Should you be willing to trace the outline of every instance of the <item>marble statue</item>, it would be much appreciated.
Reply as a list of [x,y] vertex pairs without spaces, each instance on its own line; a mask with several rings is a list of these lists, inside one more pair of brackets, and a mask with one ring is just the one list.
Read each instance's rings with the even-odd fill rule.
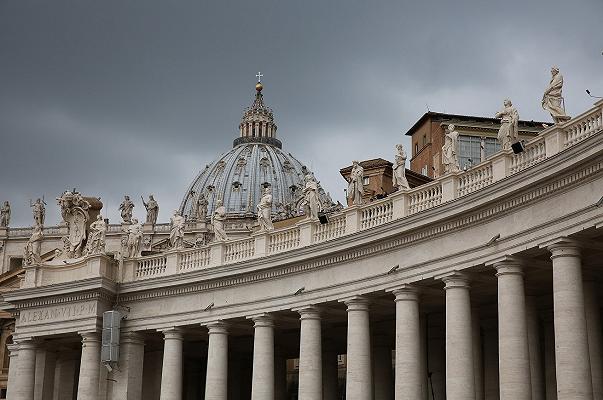
[[170,220],[170,235],[169,240],[171,248],[180,248],[184,246],[184,241],[185,217],[181,216],[178,210],[174,210],[173,215]]
[[56,200],[61,209],[61,213],[63,220],[67,226],[68,230],[69,251],[66,253],[73,257],[77,258],[81,256],[83,243],[86,238],[86,225],[89,218],[88,210],[90,207],[90,203],[82,197],[80,193],[76,192],[66,191]]
[[549,85],[543,94],[542,103],[542,108],[548,111],[556,124],[564,122],[570,119],[570,117],[566,115],[564,107],[562,93],[563,81],[563,77],[560,73],[558,67],[551,67],[551,79]]
[[24,251],[24,257],[23,261],[24,265],[32,265],[41,263],[41,247],[43,236],[42,228],[39,224],[33,227],[32,235],[26,245]]
[[0,227],[8,227],[10,222],[11,213],[11,209],[9,201],[5,201],[2,207],[0,207]]
[[498,140],[500,143],[503,150],[507,150],[511,148],[511,144],[517,142],[519,138],[518,128],[519,116],[515,107],[513,107],[512,103],[509,99],[505,99],[503,109],[495,114],[495,117],[501,119],[501,126],[498,133]]
[[362,166],[360,165],[358,161],[353,161],[353,164],[349,180],[347,195],[349,202],[355,205],[362,205],[362,196],[364,191],[363,176],[364,171]]
[[32,204],[30,199],[30,206],[32,209],[33,216],[35,224],[36,225],[43,226],[45,221],[45,208],[46,202],[42,199],[39,198]]
[[105,254],[105,240],[107,229],[107,225],[103,218],[100,214],[97,216],[97,220],[92,223],[89,228],[90,231],[86,247],[86,254],[88,255]]
[[442,163],[444,167],[444,173],[451,173],[460,171],[458,156],[458,137],[459,135],[455,128],[454,124],[449,124],[445,133],[445,139],[444,144],[442,148]]
[[141,195],[141,197],[143,204],[146,209],[147,213],[146,219],[146,223],[149,224],[155,225],[157,221],[158,213],[159,209],[157,201],[155,200],[153,195],[149,195],[149,200],[145,204],[145,202]]
[[143,227],[136,218],[131,219],[131,223],[125,230],[127,234],[126,249],[126,253],[127,257],[132,258],[141,256],[141,251],[143,235]]
[[318,194],[318,183],[312,174],[307,174],[305,177],[305,186],[303,190],[304,202],[304,211],[307,219],[318,220],[318,213],[321,207],[320,200]]
[[134,206],[134,203],[129,199],[131,198],[127,195],[124,196],[124,201],[120,204],[119,209],[121,213],[121,217],[123,221],[123,223],[128,223],[126,224],[132,223],[132,214]]
[[395,156],[393,167],[393,186],[399,189],[410,189],[408,182],[405,176],[405,167],[407,156],[406,152],[402,144],[398,144],[396,147],[397,152]]
[[263,188],[263,193],[259,203],[256,205],[257,211],[257,219],[260,227],[260,231],[269,231],[274,229],[271,213],[272,209],[272,205],[273,199],[270,187]]
[[197,221],[202,222],[204,222],[207,217],[207,207],[209,203],[205,197],[205,196],[202,191],[194,202],[193,208],[195,211],[197,219]]
[[227,240],[227,236],[224,227],[224,221],[226,218],[226,210],[223,204],[223,200],[218,200],[216,204],[216,208],[213,215],[212,222],[215,238],[216,241],[222,241]]

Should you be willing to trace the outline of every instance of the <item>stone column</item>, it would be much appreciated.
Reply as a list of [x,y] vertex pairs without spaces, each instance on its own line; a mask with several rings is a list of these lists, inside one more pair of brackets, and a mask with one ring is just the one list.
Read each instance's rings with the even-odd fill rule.
[[253,354],[252,383],[251,400],[274,400],[275,379],[274,378],[274,324],[272,316],[266,314],[251,318],[254,322],[254,347]]
[[464,273],[454,272],[441,277],[445,284],[446,298],[446,400],[475,400],[475,389],[472,338],[471,307],[469,288],[469,279]]
[[228,333],[226,323],[219,321],[207,325],[209,332],[209,338],[207,362],[206,382],[205,387],[205,400],[227,400],[228,380]]
[[89,332],[87,333],[82,333],[82,348],[78,387],[77,400],[98,400],[100,370],[101,362],[101,344],[99,332]]
[[597,297],[597,289],[594,281],[584,281],[585,310],[587,327],[589,349],[593,387],[593,400],[603,400],[603,375],[602,354],[601,318],[599,305]]
[[405,399],[410,400],[420,399],[422,396],[422,390],[424,374],[422,370],[421,353],[421,345],[419,307],[419,295],[417,289],[407,285],[392,291],[395,296],[396,312],[396,335],[395,378],[395,400],[401,400]]
[[499,372],[500,400],[531,400],[531,381],[526,312],[523,271],[519,261],[507,260],[494,264],[498,281],[498,308],[499,352]]
[[142,336],[135,332],[122,332],[120,340],[120,348],[119,361],[117,366],[109,375],[108,379],[109,385],[108,390],[111,394],[111,399],[130,400],[140,400],[142,395],[143,363],[144,365],[144,341]]
[[33,400],[34,395],[36,360],[36,355],[37,343],[32,339],[17,340],[19,347],[18,358],[19,356],[18,369],[14,380],[15,384],[11,389],[11,400]]
[[542,357],[540,343],[540,324],[537,307],[536,306],[536,298],[533,296],[526,296],[527,325],[528,335],[528,342],[530,361],[530,369],[532,396],[532,400],[545,400],[545,395],[544,376],[542,366]]
[[300,339],[299,368],[299,389],[298,400],[322,400],[322,360],[321,337],[321,321],[318,307],[310,306],[298,310],[301,322]]
[[361,296],[357,296],[350,299],[346,300],[348,318],[347,331],[347,360],[346,383],[346,400],[372,400],[373,396],[372,385],[370,338],[369,313],[369,300]]
[[323,343],[322,365],[323,377],[323,400],[338,400],[338,360],[337,353],[332,342],[326,339]]
[[557,400],[556,370],[555,353],[555,336],[553,318],[552,312],[545,314],[543,319],[544,325],[544,354],[545,376],[545,395],[546,400]]
[[553,263],[553,293],[555,344],[556,375],[558,400],[592,400],[593,398],[586,318],[585,311],[580,250],[575,243],[568,241],[561,241],[548,247],[552,254],[551,258]]
[[14,389],[17,383],[17,379],[18,359],[18,348],[19,346],[16,342],[11,344],[7,344],[7,348],[9,352],[9,369],[7,385],[7,391],[6,398],[11,400]]
[[183,378],[183,357],[182,353],[183,341],[183,336],[182,331],[178,328],[173,328],[163,331],[164,339],[164,347],[162,369],[161,387],[160,394],[160,400],[179,400],[182,398]]

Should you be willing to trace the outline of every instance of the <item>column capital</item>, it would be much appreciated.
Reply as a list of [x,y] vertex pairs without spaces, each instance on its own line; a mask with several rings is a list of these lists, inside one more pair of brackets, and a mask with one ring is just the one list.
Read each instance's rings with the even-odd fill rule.
[[18,345],[19,350],[35,350],[40,346],[40,342],[39,339],[34,338],[30,337],[23,337],[25,338],[14,339],[14,343]]
[[364,296],[355,296],[341,300],[347,307],[347,311],[368,311],[369,309],[370,300]]
[[215,334],[228,334],[228,327],[229,325],[225,322],[221,320],[217,320],[219,321],[214,321],[209,323],[205,325],[207,327],[209,336],[210,335]]
[[164,336],[164,340],[183,340],[183,330],[177,327],[172,327],[170,328],[161,330]]
[[523,270],[523,266],[520,261],[511,259],[500,261],[501,262],[496,262],[492,265],[496,271],[495,276],[499,277],[506,275],[518,275],[523,276],[524,274]]
[[317,307],[313,305],[307,305],[309,306],[305,306],[298,308],[292,309],[292,311],[298,312],[300,315],[300,320],[304,320],[315,319],[320,320],[321,318],[320,313],[320,309]]
[[272,315],[267,313],[262,313],[264,314],[260,314],[248,317],[250,319],[254,322],[254,328],[259,327],[273,327],[274,325],[274,319]]
[[6,346],[9,352],[9,357],[17,356],[18,355],[19,345],[16,343],[9,343],[11,344],[7,344]]
[[411,285],[405,284],[391,290],[387,290],[392,293],[395,297],[395,302],[402,301],[418,301],[419,299],[420,289]]
[[581,246],[579,241],[575,240],[565,237],[561,237],[540,244],[539,247],[548,249],[551,253],[551,259],[559,257],[576,257],[580,256],[581,252]]
[[470,279],[468,275],[464,273],[457,271],[451,271],[451,272],[434,277],[434,279],[440,280],[445,283],[445,290],[458,288],[469,289],[470,287]]
[[79,333],[82,338],[82,345],[84,348],[88,344],[99,343],[101,342],[101,338],[99,333],[94,331],[92,332],[81,332]]

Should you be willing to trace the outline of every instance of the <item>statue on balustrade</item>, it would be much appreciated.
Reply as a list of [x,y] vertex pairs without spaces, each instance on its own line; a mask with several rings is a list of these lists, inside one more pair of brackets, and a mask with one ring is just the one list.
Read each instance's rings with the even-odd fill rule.
[[399,189],[410,189],[408,182],[405,176],[405,167],[407,156],[406,152],[402,144],[398,144],[396,147],[397,152],[395,156],[395,160],[393,166],[393,186]]
[[218,200],[216,204],[216,208],[213,215],[212,219],[212,223],[214,232],[215,240],[218,241],[222,241],[227,240],[227,236],[224,227],[224,222],[226,218],[226,210],[223,204],[223,200]]
[[124,201],[120,204],[119,209],[121,213],[121,217],[124,223],[128,224],[132,223],[132,216],[134,205],[134,203],[129,199],[131,198],[127,195],[124,196]]
[[307,219],[316,220],[318,219],[318,213],[321,207],[320,201],[318,193],[318,183],[315,178],[313,174],[310,173],[305,176],[305,186],[303,190],[304,202],[304,212]]
[[90,203],[81,196],[81,194],[75,191],[66,191],[56,200],[61,209],[61,214],[64,222],[67,226],[68,230],[69,251],[66,253],[73,257],[77,258],[81,256],[83,248],[83,243],[86,238],[86,224],[89,219],[89,215],[88,211],[90,207]]
[[2,207],[0,207],[0,227],[8,227],[10,222],[11,213],[11,209],[9,201],[5,201]]
[[256,205],[257,211],[257,219],[260,227],[260,231],[269,231],[274,229],[272,221],[272,207],[273,199],[270,187],[263,188],[263,193],[259,203]]
[[364,171],[363,168],[358,161],[353,161],[352,169],[349,180],[347,195],[349,202],[354,205],[362,205],[362,197],[364,192],[363,175]]
[[459,168],[458,151],[458,138],[459,134],[455,129],[455,125],[449,124],[445,133],[444,144],[442,148],[442,162],[444,169],[444,173],[452,173],[457,172],[461,169]]
[[[157,221],[159,208],[158,205],[157,201],[155,200],[153,195],[149,195],[149,200],[145,204],[145,202],[141,195],[141,197],[143,204],[146,209],[147,213],[146,219],[146,223],[149,224],[155,225]],[[131,215],[131,210],[130,212],[130,217]]]
[[571,118],[565,114],[564,100],[562,96],[563,78],[559,71],[558,67],[551,67],[551,74],[552,76],[549,85],[543,94],[542,103],[542,107],[550,113],[555,123],[558,124],[569,120]]
[[128,258],[140,257],[141,253],[141,248],[143,236],[143,227],[136,218],[131,220],[131,224],[124,229],[127,235],[126,248],[126,254]]
[[173,215],[170,220],[170,235],[169,240],[171,248],[182,248],[184,244],[184,240],[185,218],[181,216],[178,210],[174,210]]
[[43,236],[42,227],[38,225],[33,227],[32,235],[26,245],[24,251],[24,257],[23,261],[24,265],[33,265],[41,263],[41,247]]
[[507,150],[511,148],[511,144],[517,142],[519,139],[519,131],[518,127],[519,117],[518,111],[513,106],[511,100],[505,98],[503,109],[495,114],[495,117],[501,119],[501,125],[498,134],[498,140],[500,143],[503,150]]
[[43,226],[45,221],[45,206],[46,204],[43,198],[41,199],[39,198],[33,203],[32,204],[30,199],[30,206],[32,209],[33,216],[35,224],[36,225]]
[[86,247],[85,254],[90,255],[105,254],[105,241],[107,229],[107,225],[103,218],[100,214],[97,216],[97,220],[92,223],[89,228],[90,231]]

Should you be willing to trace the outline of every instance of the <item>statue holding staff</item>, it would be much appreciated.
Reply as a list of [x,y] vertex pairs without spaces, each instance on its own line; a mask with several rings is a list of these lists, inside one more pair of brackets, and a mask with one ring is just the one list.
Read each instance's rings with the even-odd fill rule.
[[145,208],[146,208],[147,214],[146,219],[146,223],[149,224],[155,225],[157,221],[158,213],[159,209],[157,201],[155,200],[153,195],[149,195],[149,200],[145,203],[144,199],[141,195],[141,199]]
[[566,121],[571,118],[565,114],[564,100],[562,96],[563,77],[559,71],[559,68],[555,66],[551,68],[551,80],[543,95],[542,102],[542,107],[550,113],[555,123],[558,124]]
[[46,204],[43,198],[41,199],[39,198],[33,203],[32,203],[30,199],[30,206],[32,210],[33,215],[35,224],[39,226],[43,226],[45,221],[45,206]]

